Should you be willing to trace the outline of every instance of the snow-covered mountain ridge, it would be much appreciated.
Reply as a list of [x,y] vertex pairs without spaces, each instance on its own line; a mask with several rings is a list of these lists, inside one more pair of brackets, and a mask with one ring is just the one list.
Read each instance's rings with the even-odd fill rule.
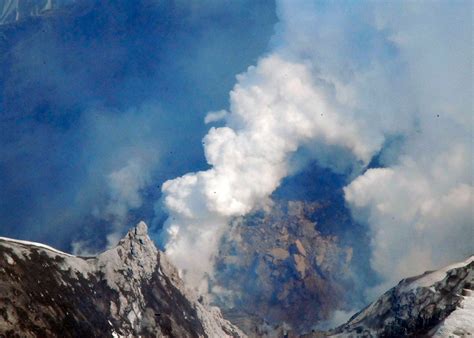
[[[95,257],[81,257],[68,254],[39,243],[0,238],[0,337],[226,337],[246,337],[243,332],[223,318],[219,309],[203,303],[203,299],[186,289],[176,269],[155,246],[147,234],[147,226],[142,222],[127,233],[117,246]],[[330,331],[309,333],[300,337],[402,337],[407,336],[466,337],[474,334],[474,255],[464,261],[415,277],[405,279],[374,302],[355,315],[346,323]],[[272,331],[268,337],[299,337],[283,327]]]
[[185,288],[176,270],[167,260],[164,254],[157,249],[147,234],[147,226],[142,221],[134,228],[113,248],[95,257],[79,257],[63,253],[50,247],[37,243],[0,238],[0,336],[17,337],[133,337],[137,336],[156,337],[241,337],[245,336],[240,330],[221,317],[219,309],[203,304],[201,299]]
[[468,336],[474,335],[474,255],[466,260],[432,272],[427,272],[422,275],[402,280],[397,286],[389,290],[374,302],[351,318],[347,323],[330,332],[332,335],[344,337],[348,336],[357,337],[390,337],[423,336],[445,337]]

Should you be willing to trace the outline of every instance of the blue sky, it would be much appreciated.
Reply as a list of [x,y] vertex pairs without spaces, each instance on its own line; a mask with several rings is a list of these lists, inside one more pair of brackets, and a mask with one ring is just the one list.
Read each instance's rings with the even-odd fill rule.
[[112,199],[128,198],[123,196],[112,196],[114,192],[107,180],[108,175],[123,168],[133,156],[147,159],[154,164],[144,170],[149,177],[143,185],[143,203],[130,216],[118,221],[130,225],[142,217],[150,223],[154,212],[152,204],[160,195],[160,182],[186,172],[205,167],[201,140],[207,129],[203,122],[206,112],[225,106],[237,73],[242,72],[265,51],[276,21],[273,1],[207,2],[190,5],[182,2],[114,1],[110,2],[84,2],[84,8],[71,9],[70,14],[28,21],[3,29],[0,56],[0,131],[0,203],[1,235],[45,242],[66,250],[71,250],[70,243],[76,239],[92,239],[98,247],[104,245],[104,237],[117,215],[105,212]]

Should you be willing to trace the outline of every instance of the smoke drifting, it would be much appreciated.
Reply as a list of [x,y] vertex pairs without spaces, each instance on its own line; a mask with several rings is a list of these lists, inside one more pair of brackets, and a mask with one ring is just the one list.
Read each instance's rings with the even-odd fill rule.
[[416,131],[407,135],[397,157],[390,156],[385,160],[387,168],[369,170],[349,185],[345,190],[346,198],[358,216],[362,213],[371,226],[373,235],[372,266],[391,283],[402,277],[438,267],[471,254],[473,249],[472,228],[474,224],[473,203],[473,162],[472,79],[469,75],[472,71],[472,51],[469,46],[472,39],[472,17],[466,11],[473,3],[461,2],[452,5],[439,3],[428,8],[421,3],[403,5],[403,16],[398,17],[388,16],[389,8],[379,8],[378,25],[390,32],[390,38],[397,45],[400,57],[409,71],[410,77],[406,82],[413,94],[412,101],[416,122]]
[[298,149],[307,148],[306,153],[336,170],[340,154],[350,152],[343,160],[352,162],[354,180],[345,189],[346,201],[358,219],[369,224],[372,235],[372,267],[388,282],[466,256],[472,248],[472,237],[465,235],[472,232],[472,122],[470,117],[472,106],[470,72],[472,67],[469,2],[443,3],[355,3],[343,8],[337,4],[314,1],[277,1],[279,22],[270,52],[237,78],[237,83],[231,92],[228,113],[208,115],[208,123],[223,117],[226,126],[210,129],[203,142],[207,161],[211,169],[185,175],[163,184],[164,205],[169,215],[164,231],[167,254],[183,271],[188,282],[196,287],[205,287],[206,274],[212,276],[213,260],[221,237],[232,218],[271,204],[269,196],[292,171],[292,156]]
[[[154,203],[161,196],[157,187],[166,180],[186,172],[205,168],[200,141],[208,129],[203,122],[206,111],[217,109],[226,102],[228,92],[233,86],[235,74],[252,64],[267,46],[276,19],[273,1],[182,1],[128,0],[106,1],[84,0],[74,2],[35,18],[19,15],[20,21],[0,26],[0,227],[3,236],[44,242],[67,251],[73,249],[77,252],[100,250],[114,241],[114,237],[139,220],[150,222],[154,215]],[[14,12],[11,1],[0,2],[0,11]],[[39,1],[21,1],[21,10],[28,14],[28,6]]]

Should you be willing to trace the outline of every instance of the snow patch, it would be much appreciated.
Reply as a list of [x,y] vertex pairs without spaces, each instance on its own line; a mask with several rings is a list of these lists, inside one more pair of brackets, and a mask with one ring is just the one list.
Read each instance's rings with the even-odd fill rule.
[[4,241],[16,243],[28,246],[32,246],[48,250],[56,253],[59,254],[70,257],[76,257],[76,256],[63,252],[47,245],[40,243],[22,240],[18,240],[4,237],[0,237],[0,241]]
[[7,254],[4,254],[5,257],[8,264],[10,265],[14,265],[15,263],[15,262],[12,257]]
[[436,331],[433,337],[446,337],[474,335],[474,296],[470,295],[465,297],[458,308],[454,311],[444,320]]
[[429,273],[414,281],[407,286],[407,290],[411,290],[420,287],[426,287],[428,288],[432,286],[436,283],[442,281],[450,270],[460,268],[466,266],[474,261],[474,255],[464,261],[449,265],[433,272]]

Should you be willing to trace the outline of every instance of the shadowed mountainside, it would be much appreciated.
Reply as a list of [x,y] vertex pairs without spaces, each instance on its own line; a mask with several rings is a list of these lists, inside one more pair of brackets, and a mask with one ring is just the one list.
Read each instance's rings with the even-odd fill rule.
[[141,222],[120,241],[117,246],[95,257],[79,257],[70,255],[40,244],[0,238],[0,335],[4,334],[9,337],[109,337],[113,336],[180,337],[208,337],[244,336],[238,329],[222,318],[218,309],[206,306],[185,288],[176,270],[156,248],[148,236],[146,223]]

